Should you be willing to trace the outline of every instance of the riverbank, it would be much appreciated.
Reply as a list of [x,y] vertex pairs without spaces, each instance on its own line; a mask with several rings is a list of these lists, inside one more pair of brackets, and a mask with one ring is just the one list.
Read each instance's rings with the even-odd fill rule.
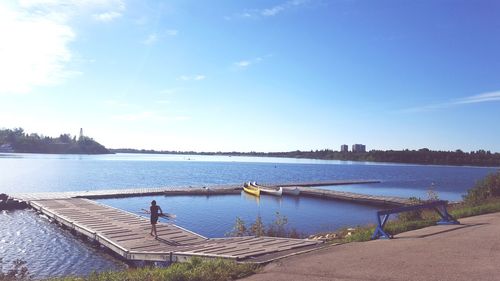
[[395,235],[392,240],[377,240],[360,243],[349,243],[330,247],[320,250],[288,258],[269,264],[258,273],[242,280],[250,281],[267,280],[309,280],[442,280],[497,280],[500,261],[500,212],[460,219],[461,225],[445,226],[432,226]]

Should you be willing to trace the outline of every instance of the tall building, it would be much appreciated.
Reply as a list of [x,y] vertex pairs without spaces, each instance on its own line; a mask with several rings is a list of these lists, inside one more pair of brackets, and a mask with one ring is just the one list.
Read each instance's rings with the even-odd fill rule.
[[362,144],[353,144],[352,147],[352,152],[366,152],[366,146]]
[[342,145],[341,146],[341,152],[348,152],[348,145],[344,144]]

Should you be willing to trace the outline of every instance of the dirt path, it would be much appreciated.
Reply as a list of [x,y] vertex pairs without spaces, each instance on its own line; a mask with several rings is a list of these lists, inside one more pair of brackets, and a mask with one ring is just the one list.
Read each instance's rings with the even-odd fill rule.
[[262,272],[244,279],[248,281],[263,280],[289,281],[302,280],[312,281],[317,280],[420,280],[424,281],[435,280],[500,280],[500,213],[496,213],[461,219],[462,225],[452,226],[434,226],[401,234],[390,240],[381,240],[332,246],[321,250],[281,260],[267,265]]

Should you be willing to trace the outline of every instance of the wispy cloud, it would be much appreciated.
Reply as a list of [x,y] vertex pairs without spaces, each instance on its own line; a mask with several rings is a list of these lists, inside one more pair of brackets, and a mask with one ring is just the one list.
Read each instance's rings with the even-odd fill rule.
[[203,80],[207,78],[206,76],[202,74],[197,74],[199,75],[190,75],[192,76],[187,75],[183,75],[178,78],[178,80],[187,81],[198,81]]
[[0,53],[0,94],[28,93],[35,87],[59,84],[76,75],[81,74],[77,71],[70,69],[71,63],[75,61],[73,52],[70,47],[77,37],[75,30],[71,27],[71,19],[76,17],[99,18],[103,21],[109,21],[117,17],[125,8],[124,0],[91,0],[87,1],[73,0],[19,0],[17,5],[10,5],[8,1],[0,1]]
[[412,113],[433,111],[458,106],[470,104],[484,103],[491,102],[496,102],[500,101],[500,91],[494,91],[496,92],[491,92],[479,94],[457,99],[451,100],[447,102],[433,104],[422,106],[410,108],[401,111],[407,113]]
[[456,100],[453,104],[465,104],[480,103],[489,102],[500,101],[500,90],[495,92],[484,93],[480,94],[471,96]]
[[73,56],[68,46],[75,38],[75,34],[72,28],[63,21],[56,20],[51,16],[43,13],[37,14],[24,10],[14,10],[0,4],[0,58],[0,76],[2,81],[0,85],[0,93],[26,93],[36,86],[58,84],[74,73],[66,68],[66,64],[72,61]]
[[115,11],[109,11],[111,12],[107,12],[96,14],[93,15],[94,19],[103,22],[109,22],[113,20],[122,16],[123,15],[119,12]]
[[147,45],[151,45],[155,43],[161,39],[167,36],[170,37],[177,36],[179,32],[178,30],[174,29],[169,29],[159,33],[158,32],[154,32],[149,34],[142,42],[143,44]]
[[250,66],[258,64],[262,62],[266,59],[272,57],[272,53],[267,55],[250,59],[246,59],[235,62],[231,65],[237,70],[244,70],[250,67]]
[[251,61],[247,60],[244,60],[234,63],[235,66],[241,68],[245,68],[251,65],[252,63]]
[[108,22],[119,17],[121,17],[126,8],[125,0],[88,0],[84,1],[78,0],[19,0],[19,6],[22,8],[35,10],[36,12],[49,13],[58,17],[69,19],[77,15],[89,15],[97,21]]
[[146,39],[144,39],[142,43],[146,45],[150,45],[153,44],[158,41],[158,35],[155,33],[151,33],[153,34],[149,34]]
[[262,57],[258,57],[256,58],[243,60],[233,63],[233,65],[236,69],[241,70],[242,70],[246,69],[252,65],[258,64],[259,63],[263,61],[265,59]]
[[312,0],[290,0],[277,5],[261,9],[255,9],[247,10],[241,13],[237,13],[231,16],[226,16],[225,19],[230,20],[234,18],[247,19],[256,19],[266,17],[272,17],[277,15],[290,9],[296,8],[300,6],[303,6]]

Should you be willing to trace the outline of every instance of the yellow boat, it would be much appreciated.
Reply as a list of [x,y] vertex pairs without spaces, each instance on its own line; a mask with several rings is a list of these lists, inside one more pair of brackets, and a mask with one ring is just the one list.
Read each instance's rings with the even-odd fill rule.
[[245,183],[243,187],[244,191],[250,194],[255,196],[260,197],[260,189],[249,184],[250,183]]

